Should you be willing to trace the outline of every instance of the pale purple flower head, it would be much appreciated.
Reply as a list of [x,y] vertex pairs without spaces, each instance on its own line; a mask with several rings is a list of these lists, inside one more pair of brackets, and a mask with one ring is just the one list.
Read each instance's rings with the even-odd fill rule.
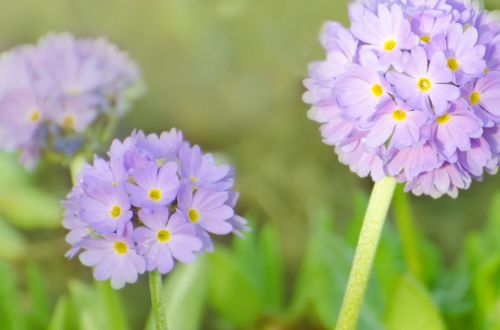
[[[51,33],[38,41],[36,45],[19,46],[2,54],[0,61],[0,150],[19,152],[23,163],[27,166],[35,164],[40,151],[48,150],[58,153],[63,157],[70,157],[94,140],[103,135],[101,125],[91,125],[97,121],[101,123],[109,121],[111,117],[119,117],[130,108],[131,102],[139,96],[143,86],[139,70],[135,63],[129,59],[127,54],[102,38],[96,39],[76,38],[69,33],[55,34]],[[90,129],[89,134],[83,134]]]
[[435,197],[445,194],[455,197],[460,189],[467,189],[473,179],[480,180],[485,172],[492,174],[497,172],[499,160],[500,90],[500,21],[473,1],[457,0],[356,0],[350,7],[351,28],[345,28],[335,22],[327,22],[321,36],[321,43],[326,52],[325,60],[312,63],[309,68],[309,77],[303,82],[307,89],[303,100],[313,106],[308,114],[309,118],[321,124],[321,133],[324,143],[333,146],[341,162],[349,166],[352,171],[363,177],[370,176],[376,181],[389,175],[406,184],[406,190]]
[[[186,263],[193,262],[197,256],[206,251],[213,251],[212,234],[225,235],[232,232],[241,236],[243,232],[249,230],[246,220],[234,213],[239,193],[233,192],[234,170],[228,165],[218,165],[211,154],[203,154],[199,146],[191,147],[188,142],[183,140],[181,132],[173,129],[160,135],[146,135],[141,131],[133,133],[123,141],[113,140],[107,160],[96,156],[92,164],[84,164],[74,187],[63,204],[65,209],[63,225],[69,230],[66,240],[72,247],[65,255],[71,258],[80,253],[80,259],[84,265],[94,267],[94,277],[99,280],[111,279],[113,286],[117,288],[136,281],[139,273],[158,270],[163,274],[170,272],[177,261]],[[195,176],[198,180],[191,180],[190,176]]]

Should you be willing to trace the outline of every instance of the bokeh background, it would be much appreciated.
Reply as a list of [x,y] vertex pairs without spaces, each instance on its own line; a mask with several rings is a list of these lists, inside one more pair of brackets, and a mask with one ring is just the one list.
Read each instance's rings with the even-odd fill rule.
[[[340,238],[348,231],[350,220],[357,216],[356,201],[368,194],[372,182],[357,177],[340,164],[330,148],[321,143],[317,125],[306,118],[307,106],[300,100],[303,90],[302,81],[307,72],[307,63],[324,57],[318,42],[318,33],[324,21],[335,19],[347,25],[347,0],[298,1],[292,0],[0,0],[0,49],[6,50],[20,43],[32,43],[49,31],[69,31],[81,36],[105,36],[130,53],[142,69],[148,91],[120,123],[116,136],[122,139],[134,128],[150,132],[160,132],[175,127],[183,130],[187,138],[233,164],[237,169],[237,189],[241,192],[240,211],[250,217],[256,233],[263,226],[270,226],[277,234],[276,242],[283,269],[284,305],[291,300],[306,256],[312,220],[324,212],[335,216],[335,226]],[[52,315],[59,298],[68,294],[68,281],[76,279],[91,284],[91,271],[80,266],[77,260],[67,261],[63,256],[66,247],[58,213],[47,211],[37,220],[37,214],[23,214],[20,222],[13,219],[19,211],[3,210],[1,206],[14,201],[0,195],[0,227],[14,243],[0,243],[1,256],[7,260],[6,267],[11,268],[20,306],[29,309],[33,304],[24,292],[31,288],[25,281],[38,276],[46,294],[40,300],[46,305],[47,315]],[[456,200],[447,197],[435,200],[425,197],[409,198],[416,229],[435,249],[444,272],[454,270],[466,248],[467,237],[473,232],[484,230],[500,178],[487,176],[482,183],[475,183]],[[119,293],[129,329],[141,329],[147,320],[149,308],[147,284],[143,279],[139,284],[127,287]],[[26,174],[51,200],[63,198],[70,187],[69,175],[62,167],[42,163],[34,174]],[[212,306],[203,311],[202,329],[272,328],[260,318],[252,324],[212,321],[218,319],[217,308]],[[5,195],[16,188],[4,177],[17,171],[17,165],[9,159],[3,161],[0,183]],[[326,323],[308,320],[296,329],[323,328]],[[31,205],[20,196],[15,207],[29,209]],[[500,8],[500,0],[489,0],[486,5],[491,9]],[[295,327],[288,322],[271,329],[290,329]],[[0,329],[9,329],[8,323],[0,317]],[[239,309],[248,308],[242,300]]]

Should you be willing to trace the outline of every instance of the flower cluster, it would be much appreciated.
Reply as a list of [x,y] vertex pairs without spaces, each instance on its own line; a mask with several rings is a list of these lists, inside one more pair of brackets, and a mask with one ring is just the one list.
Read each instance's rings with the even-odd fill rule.
[[305,102],[313,104],[308,117],[320,123],[323,142],[333,146],[341,161],[362,177],[370,175],[376,181],[385,176],[391,176],[406,184],[406,189],[418,195],[425,194],[436,198],[446,194],[456,197],[459,189],[467,189],[473,179],[480,180],[485,172],[493,174],[497,171],[500,151],[500,22],[478,5],[466,0],[360,0],[350,5],[351,28],[347,29],[335,22],[327,22],[321,37],[321,43],[327,54],[326,60],[310,64],[310,77],[304,81],[308,90],[304,95]]
[[70,156],[80,150],[84,144],[93,138],[96,134],[83,134],[91,123],[104,123],[123,114],[129,107],[129,102],[136,98],[142,84],[138,67],[129,59],[128,55],[104,39],[76,39],[68,33],[63,34],[50,34],[40,39],[36,45],[22,45],[2,54],[0,61],[0,150],[20,152],[22,162],[29,167],[35,164],[41,152],[50,151],[63,156]]
[[97,280],[111,279],[113,288],[121,288],[127,283],[134,283],[140,273],[157,270],[164,274],[173,270],[175,261],[192,262],[197,255],[205,251],[214,251],[210,234],[223,235],[248,230],[246,220],[235,214],[234,209],[239,195],[232,190],[234,179],[234,170],[228,165],[217,165],[211,154],[203,154],[198,146],[192,146],[184,140],[181,132],[173,129],[160,135],[145,135],[141,132],[135,132],[122,142],[115,139],[108,154],[109,160],[96,157],[92,165],[86,164],[81,171],[77,183],[64,203],[65,210],[64,225],[70,231],[66,238],[72,246],[66,256],[72,257],[81,252],[80,260],[85,265],[94,267],[94,275]]

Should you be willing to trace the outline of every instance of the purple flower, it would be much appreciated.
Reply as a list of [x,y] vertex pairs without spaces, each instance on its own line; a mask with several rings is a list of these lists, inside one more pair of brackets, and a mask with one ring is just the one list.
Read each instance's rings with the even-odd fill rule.
[[0,147],[8,151],[13,151],[24,146],[37,143],[35,140],[36,133],[41,126],[44,119],[44,105],[30,89],[22,89],[9,93],[0,99]]
[[119,188],[111,185],[103,184],[92,185],[92,181],[88,184],[84,183],[84,188],[87,195],[82,197],[80,201],[81,209],[80,216],[82,220],[95,230],[101,233],[121,232],[132,217],[131,206],[127,194]]
[[108,122],[111,116],[120,117],[130,106],[131,102],[140,95],[138,87],[142,85],[138,68],[125,53],[103,39],[77,39],[70,34],[50,34],[40,39],[36,45],[19,46],[8,52],[4,53],[0,60],[0,150],[16,151],[25,165],[33,165],[43,151],[59,154],[63,157],[71,157],[87,146],[96,144],[102,135],[102,128],[92,124],[99,119],[103,122]]
[[439,148],[446,157],[452,157],[457,149],[463,152],[471,148],[471,139],[479,138],[483,133],[481,121],[469,111],[465,103],[461,103],[459,104],[454,104],[445,115],[437,116],[435,119],[433,136],[435,141]]
[[381,65],[387,69],[390,65],[398,66],[400,61],[401,54],[401,50],[410,49],[418,44],[418,37],[412,33],[409,22],[404,18],[402,8],[395,4],[391,7],[379,3],[376,14],[359,5],[352,6],[351,11],[352,25],[351,29],[354,36],[365,44],[364,48],[376,50],[379,55]]
[[365,146],[373,148],[383,145],[390,139],[389,148],[393,146],[400,149],[417,144],[421,141],[421,129],[426,124],[429,119],[428,115],[424,112],[413,110],[401,101],[397,101],[390,100],[383,106],[379,110],[373,120],[374,122],[366,138]]
[[406,191],[411,191],[418,196],[423,194],[428,195],[434,198],[438,198],[444,194],[448,194],[452,197],[457,197],[458,193],[458,189],[466,189],[470,186],[471,180],[470,175],[458,164],[453,165],[447,162],[440,167],[420,175],[408,183],[406,187]]
[[163,274],[170,272],[174,266],[174,258],[182,262],[187,263],[193,262],[196,258],[195,253],[202,248],[202,242],[196,235],[195,227],[185,220],[184,216],[178,212],[169,217],[168,209],[162,208],[152,211],[140,210],[139,217],[145,226],[135,229],[133,236],[138,246],[138,250],[145,256],[147,264],[146,270],[151,271],[157,269]]
[[141,272],[158,270],[162,273],[169,273],[175,266],[175,261],[192,262],[203,252],[214,250],[211,234],[223,235],[231,233],[242,236],[243,232],[250,230],[245,219],[234,212],[239,194],[233,191],[234,171],[228,164],[216,165],[212,154],[203,154],[199,146],[191,148],[188,142],[183,140],[181,132],[173,129],[160,135],[152,134],[146,136],[142,131],[135,131],[123,141],[114,140],[108,153],[109,159],[95,157],[92,164],[84,164],[75,186],[64,203],[64,227],[69,230],[66,240],[72,246],[66,254],[70,259],[81,252],[80,259],[85,265],[94,267],[94,277],[98,280],[111,279],[114,287],[118,288],[127,283],[134,283]]
[[127,191],[130,195],[131,202],[134,206],[144,208],[154,208],[158,206],[166,206],[172,202],[176,197],[179,189],[179,179],[177,175],[177,165],[173,162],[167,162],[159,168],[155,163],[149,163],[142,167],[138,167],[131,170],[130,175],[133,183],[127,182],[126,187]]
[[183,133],[175,129],[168,132],[164,132],[159,136],[155,134],[151,134],[145,137],[144,134],[139,134],[138,137],[137,146],[142,149],[146,151],[154,158],[158,160],[158,162],[163,163],[169,161],[176,160],[179,149],[182,145],[183,141]]
[[338,78],[334,89],[338,105],[346,109],[343,115],[353,119],[365,119],[373,115],[379,105],[390,99],[387,93],[389,86],[381,75],[374,69],[358,65],[352,65],[347,72]]
[[122,288],[127,283],[133,283],[137,281],[138,275],[145,272],[146,264],[144,257],[138,254],[135,248],[131,235],[131,226],[128,225],[124,235],[110,235],[97,238],[91,238],[83,244],[84,251],[79,256],[81,263],[87,266],[94,267],[93,274],[96,279],[102,281],[111,279],[111,284],[113,288],[118,289]]
[[439,115],[443,115],[448,106],[448,101],[454,101],[458,99],[460,95],[460,91],[456,86],[452,84],[453,79],[453,75],[447,64],[446,59],[443,52],[436,52],[429,60],[424,47],[416,47],[410,53],[406,53],[402,61],[403,73],[393,72],[387,72],[387,78],[399,96],[410,105],[429,112],[434,112]]
[[500,73],[494,72],[472,82],[467,89],[466,87],[464,98],[468,99],[471,105],[478,115],[485,120],[485,125],[490,126],[494,125],[496,123],[500,122],[500,107],[498,106],[500,103],[500,93],[498,92],[500,89]]
[[498,109],[500,84],[500,24],[492,15],[470,1],[454,0],[356,0],[350,7],[351,28],[347,29],[335,22],[328,22],[321,33],[321,43],[326,52],[324,60],[311,63],[309,67],[309,77],[304,80],[306,91],[302,99],[311,106],[307,116],[321,125],[320,132],[324,143],[332,146],[341,161],[361,177],[370,175],[374,181],[386,176],[392,176],[416,194],[426,194],[437,198],[445,193],[455,197],[459,189],[467,189],[472,179],[482,179],[484,172],[494,174],[498,171],[500,136],[499,131],[500,113]]
[[182,178],[191,183],[194,187],[199,188],[220,189],[224,190],[231,187],[233,184],[233,179],[230,165],[225,165],[217,166],[211,154],[203,155],[199,146],[190,147],[189,144],[184,144],[179,151],[180,169],[180,174]]
[[226,204],[228,200],[229,196],[227,192],[204,189],[200,189],[193,191],[190,184],[183,184],[180,190],[178,201],[178,208],[183,214],[186,220],[194,225],[198,233],[204,244],[204,248],[210,250],[212,245],[208,233],[220,235],[224,235],[232,232],[233,228],[228,220],[234,216],[234,212],[233,208]]
[[[449,28],[446,38],[441,38],[447,42],[445,47],[446,51],[448,67],[455,72],[459,71],[469,75],[478,76],[483,74],[486,68],[486,64],[483,58],[485,54],[486,49],[484,45],[477,45],[478,37],[478,31],[473,27],[469,27],[466,29],[460,24],[454,23]],[[444,48],[440,45],[439,50]],[[439,43],[440,39],[435,41]]]

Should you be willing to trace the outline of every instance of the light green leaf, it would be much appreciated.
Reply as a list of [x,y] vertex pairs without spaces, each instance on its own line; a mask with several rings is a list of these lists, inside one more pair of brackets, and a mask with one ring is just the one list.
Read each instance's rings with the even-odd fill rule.
[[96,281],[95,284],[96,290],[99,298],[99,302],[102,304],[102,308],[105,317],[106,329],[113,330],[123,330],[128,329],[127,324],[127,319],[124,312],[122,304],[119,297],[118,291],[112,288],[109,281]]
[[0,190],[10,189],[13,187],[26,185],[29,181],[30,178],[28,173],[19,163],[15,155],[11,154],[4,153],[0,153],[0,171],[1,175],[0,186]]
[[0,257],[8,259],[16,259],[24,257],[26,255],[27,247],[26,241],[23,235],[20,233],[1,218],[0,219]]
[[22,330],[26,329],[26,325],[24,317],[17,293],[17,285],[14,274],[8,263],[0,259],[0,325],[5,329],[18,330]]
[[56,330],[77,329],[75,312],[71,300],[66,296],[62,296],[58,301],[55,308],[50,322],[47,330]]
[[49,303],[49,299],[45,287],[43,280],[42,274],[38,267],[34,264],[29,264],[27,268],[27,272],[26,276],[29,296],[30,297],[31,307],[30,320],[31,318],[37,328],[46,328],[49,322],[50,318]]
[[209,256],[210,260],[210,291],[211,305],[222,318],[239,327],[250,327],[256,322],[260,315],[261,309],[260,290],[256,286],[252,277],[241,265],[236,258],[223,247],[218,247],[217,252]]
[[387,330],[444,330],[445,328],[444,322],[438,308],[425,288],[415,279],[408,275],[401,277],[398,281],[388,309],[387,320]]
[[83,283],[76,281],[72,281],[69,285],[72,300],[78,313],[78,322],[82,330],[106,329],[113,330],[120,330],[127,329],[127,320],[120,303],[119,298],[119,293],[110,287],[109,282],[95,282],[94,288]]
[[354,214],[353,218],[349,222],[345,236],[348,243],[353,246],[356,246],[358,240],[362,225],[365,214],[367,209],[368,203],[368,198],[366,194],[362,191],[357,190],[354,196]]
[[[312,224],[303,266],[298,280],[292,307],[292,314],[294,318],[306,317],[315,319],[328,328],[334,327],[348,278],[354,250],[344,240],[333,232],[333,217],[327,213],[317,218]],[[375,290],[372,281],[369,286],[368,298],[361,313],[359,329],[367,329],[374,330],[383,329],[381,321],[377,315],[380,308],[380,294]]]
[[61,212],[60,201],[56,198],[42,191],[32,187],[27,186],[25,187],[12,187],[6,190],[0,190],[0,212],[4,215],[6,219],[18,227],[30,229],[37,228],[54,228],[59,226],[61,222]]
[[263,294],[263,301],[267,312],[275,313],[280,311],[283,307],[284,293],[284,277],[282,268],[282,264],[278,248],[278,238],[276,232],[270,225],[267,225],[262,228],[260,235],[259,246],[260,255],[258,259],[261,263]]
[[169,325],[169,329],[184,330],[197,330],[203,328],[201,325],[207,293],[208,285],[206,276],[207,272],[207,261],[205,257],[199,257],[193,264],[183,265],[176,265],[176,271],[167,279],[164,289],[165,304],[167,309],[167,321]]

